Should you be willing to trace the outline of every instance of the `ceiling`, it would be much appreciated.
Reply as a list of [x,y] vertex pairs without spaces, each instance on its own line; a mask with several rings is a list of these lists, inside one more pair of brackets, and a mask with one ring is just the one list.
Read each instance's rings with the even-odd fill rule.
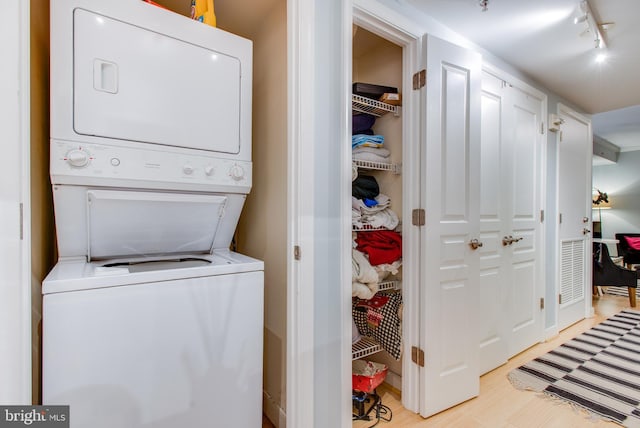
[[[640,0],[588,0],[595,21],[599,24],[613,23],[603,34],[607,49],[595,49],[595,43],[586,23],[574,24],[573,19],[580,14],[580,0],[489,0],[487,10],[483,12],[478,0],[395,0],[416,8],[518,69],[553,92],[593,115],[594,132],[624,150],[640,150],[640,28],[637,21],[640,17]],[[595,56],[602,51],[608,57],[603,63],[596,63]]]
[[[593,131],[625,151],[640,150],[640,54],[640,27],[635,21],[640,15],[640,0],[588,0],[596,23],[611,22],[615,23],[602,35],[608,47],[604,51],[609,58],[605,63],[595,64],[595,56],[600,50],[594,49],[594,43],[585,23],[574,25],[573,20],[579,13],[580,0],[488,0],[488,10],[483,13],[478,0],[394,0],[401,4],[416,8],[523,72],[542,85],[593,116]],[[219,0],[214,3],[219,27],[250,38],[264,16],[274,5],[285,0]],[[156,0],[175,11],[188,16],[190,0]]]

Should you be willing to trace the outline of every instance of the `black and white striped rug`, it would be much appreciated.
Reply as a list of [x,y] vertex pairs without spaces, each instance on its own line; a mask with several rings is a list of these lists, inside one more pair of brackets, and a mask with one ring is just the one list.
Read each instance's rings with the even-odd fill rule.
[[528,363],[513,370],[508,375],[509,379],[516,388],[532,390],[543,393],[548,396],[568,402],[606,420],[610,420],[630,428],[640,427],[640,311],[624,310],[548,353]]
[[[608,294],[612,295],[628,297],[628,287],[618,286],[604,286],[603,289],[604,294]],[[636,288],[636,296],[640,298],[640,288]]]

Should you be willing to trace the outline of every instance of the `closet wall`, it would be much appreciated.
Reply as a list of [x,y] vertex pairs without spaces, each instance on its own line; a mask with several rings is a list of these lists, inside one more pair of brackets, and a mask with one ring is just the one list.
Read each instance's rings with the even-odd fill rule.
[[265,265],[264,373],[263,386],[265,393],[263,407],[266,414],[277,427],[284,426],[284,412],[286,408],[286,395],[287,269],[287,249],[286,245],[287,231],[287,186],[288,182],[287,165],[287,59],[286,1],[277,0],[272,9],[262,17],[262,25],[256,28],[252,38],[254,42],[253,121],[253,188],[247,199],[237,231],[237,248],[239,252],[263,260]]
[[[398,88],[398,92],[402,92],[402,48],[360,27],[354,26],[352,68],[353,82],[361,82]],[[391,152],[390,159],[392,164],[401,166],[403,149],[402,122],[402,108],[398,116],[388,113],[376,119],[373,129],[375,133],[384,136],[384,147]],[[374,176],[379,185],[381,193],[391,197],[391,208],[402,220],[402,174],[388,171],[362,170],[358,173]],[[402,361],[394,358],[387,352],[383,350],[375,354],[365,357],[365,359],[386,364],[389,368],[386,382],[401,390]],[[402,279],[402,268],[399,274],[392,279]],[[402,228],[402,222],[398,229]]]
[[49,1],[31,0],[30,5],[31,38],[30,42],[31,82],[30,95],[31,107],[30,111],[31,117],[30,177],[31,183],[31,242],[32,338],[32,403],[40,403],[40,339],[42,311],[41,283],[56,262],[53,206],[49,170]]

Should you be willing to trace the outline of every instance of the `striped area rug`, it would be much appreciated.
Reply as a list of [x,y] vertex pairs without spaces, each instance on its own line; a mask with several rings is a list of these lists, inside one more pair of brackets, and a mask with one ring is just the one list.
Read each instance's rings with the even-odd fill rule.
[[543,393],[548,396],[568,402],[575,406],[585,409],[594,416],[613,421],[630,428],[640,427],[640,311],[624,310],[548,353],[528,363],[513,370],[508,375],[509,379],[516,388],[532,390]]
[[[626,287],[612,286],[606,286],[601,288],[603,288],[603,290],[604,294],[608,294],[612,295],[628,297],[628,288]],[[636,288],[636,296],[640,298],[640,288]]]

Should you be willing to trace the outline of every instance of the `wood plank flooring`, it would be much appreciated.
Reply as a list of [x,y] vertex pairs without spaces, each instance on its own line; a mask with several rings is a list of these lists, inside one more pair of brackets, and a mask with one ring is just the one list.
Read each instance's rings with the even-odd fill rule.
[[[624,297],[606,295],[594,298],[595,317],[584,320],[568,328],[547,342],[539,344],[515,356],[504,365],[482,376],[480,380],[480,393],[478,397],[426,419],[403,408],[399,392],[383,386],[377,389],[382,398],[382,403],[392,409],[393,415],[391,423],[382,421],[376,427],[383,428],[499,428],[589,428],[620,427],[613,422],[593,421],[585,412],[573,409],[570,405],[551,400],[531,391],[521,391],[514,388],[507,379],[507,372],[551,350],[625,308],[629,308],[629,299]],[[376,421],[354,421],[353,428],[371,427]]]

